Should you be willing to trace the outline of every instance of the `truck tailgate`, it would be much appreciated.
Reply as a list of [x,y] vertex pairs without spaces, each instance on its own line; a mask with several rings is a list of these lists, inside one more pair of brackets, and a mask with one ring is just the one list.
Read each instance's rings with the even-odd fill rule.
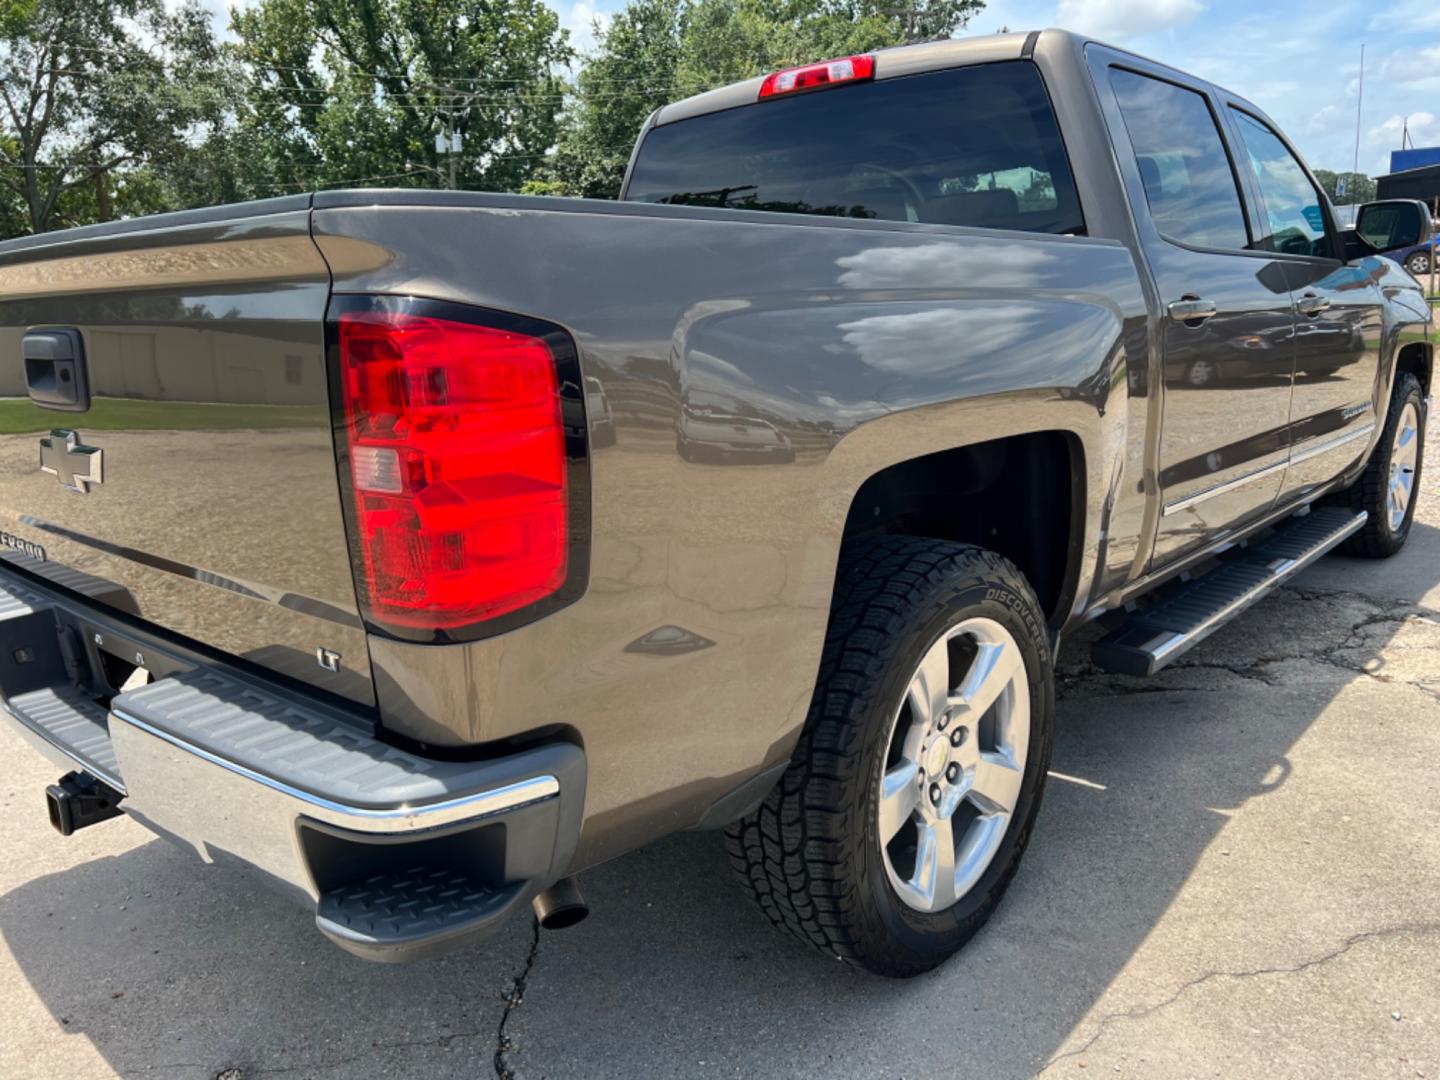
[[[308,198],[301,197],[0,244],[0,557],[53,581],[58,566],[90,577],[89,594],[156,626],[361,703],[374,701],[364,631],[357,609],[336,478],[325,363],[324,317],[329,288],[328,269],[309,236]],[[68,342],[88,383],[90,405],[74,412],[33,401],[60,386]]]

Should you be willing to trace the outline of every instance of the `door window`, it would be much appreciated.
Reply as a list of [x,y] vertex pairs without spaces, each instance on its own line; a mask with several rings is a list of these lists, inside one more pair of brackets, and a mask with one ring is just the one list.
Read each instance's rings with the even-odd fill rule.
[[1110,79],[1131,142],[1152,218],[1162,236],[1175,242],[1203,248],[1245,250],[1251,243],[1232,165],[1213,114],[1203,94],[1121,68],[1111,68]]
[[1268,234],[1258,242],[1278,252],[1332,258],[1335,250],[1329,233],[1321,195],[1303,168],[1276,134],[1267,126],[1247,113],[1232,108],[1251,169],[1256,178],[1264,205]]

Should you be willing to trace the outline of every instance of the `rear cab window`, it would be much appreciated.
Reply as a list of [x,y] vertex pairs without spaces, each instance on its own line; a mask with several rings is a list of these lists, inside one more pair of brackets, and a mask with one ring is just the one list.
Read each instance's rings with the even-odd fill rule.
[[636,156],[624,197],[631,201],[1074,234],[1085,232],[1080,203],[1057,123],[1038,69],[1029,61],[1006,61],[842,86],[765,101],[661,125],[647,132]]

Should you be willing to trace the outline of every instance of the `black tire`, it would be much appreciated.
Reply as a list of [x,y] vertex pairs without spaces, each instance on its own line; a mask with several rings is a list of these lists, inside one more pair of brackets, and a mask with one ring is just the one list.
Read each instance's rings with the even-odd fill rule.
[[[1348,488],[1329,498],[1328,502],[1356,511],[1365,510],[1369,515],[1366,525],[1346,541],[1338,550],[1343,554],[1371,558],[1387,558],[1397,553],[1404,545],[1413,524],[1423,467],[1426,408],[1422,386],[1413,374],[1402,372],[1396,375],[1381,437],[1360,477]],[[1406,512],[1398,528],[1392,527],[1387,507],[1390,469],[1397,427],[1407,404],[1413,404],[1419,418],[1418,446],[1413,487]]]
[[[843,559],[812,705],[788,770],[757,811],[726,829],[731,862],[756,904],[775,925],[829,954],[883,976],[910,977],[939,965],[969,940],[991,915],[1016,870],[1039,807],[1052,746],[1054,699],[1052,661],[1043,612],[1025,577],[1005,558],[977,547],[927,539],[894,537],[876,540]],[[1001,844],[978,882],[948,909],[926,914],[904,904],[887,877],[877,831],[878,786],[896,713],[918,660],[946,629],[977,615],[999,622],[1021,649],[1030,696],[1029,750],[1016,803]]]
[[1417,253],[1406,260],[1405,267],[1413,276],[1417,277],[1430,274],[1430,257],[1423,253]]

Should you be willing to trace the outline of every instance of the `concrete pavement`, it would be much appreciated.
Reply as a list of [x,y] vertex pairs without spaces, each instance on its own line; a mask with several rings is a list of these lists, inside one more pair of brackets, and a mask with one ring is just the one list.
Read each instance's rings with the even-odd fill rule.
[[124,819],[60,840],[47,826],[40,793],[55,771],[7,732],[0,733],[0,811],[9,827],[0,852],[0,1077],[168,1077],[198,1080],[264,1077],[671,1077],[1194,1077],[1440,1077],[1440,500],[1431,481],[1407,552],[1383,565],[1330,557],[1152,681],[1121,679],[1089,670],[1081,640],[1063,654],[1055,770],[1030,852],[1000,912],[965,952],[937,972],[903,984],[854,973],[778,935],[742,901],[715,835],[682,835],[586,875],[593,916],[578,928],[539,937],[518,920],[487,947],[418,966],[385,968],[355,960],[321,940],[304,913],[231,871],[206,867]]

